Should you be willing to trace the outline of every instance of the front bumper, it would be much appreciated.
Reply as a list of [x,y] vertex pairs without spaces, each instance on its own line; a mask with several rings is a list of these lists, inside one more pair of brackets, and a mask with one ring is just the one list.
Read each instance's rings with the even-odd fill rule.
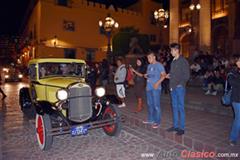
[[47,134],[49,135],[56,136],[60,135],[69,134],[71,133],[71,129],[72,127],[89,126],[88,129],[89,130],[94,129],[101,128],[105,126],[114,124],[115,123],[120,121],[121,122],[125,121],[123,117],[115,117],[117,118],[113,118],[104,120],[100,120],[92,122],[87,123],[83,123],[76,125],[60,127],[52,128],[54,129],[49,130]]

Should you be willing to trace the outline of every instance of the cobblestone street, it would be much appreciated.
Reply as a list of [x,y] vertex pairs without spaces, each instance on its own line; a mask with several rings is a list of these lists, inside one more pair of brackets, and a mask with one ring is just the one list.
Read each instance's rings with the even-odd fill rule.
[[35,134],[35,120],[28,117],[24,117],[22,112],[20,110],[18,103],[18,90],[25,84],[21,83],[8,83],[10,84],[5,84],[3,88],[8,96],[2,103],[0,110],[0,125],[1,123],[0,136],[1,147],[0,154],[0,159],[8,160],[35,159],[33,160],[42,159],[56,159],[97,160],[124,160],[159,159],[163,159],[159,153],[163,153],[164,150],[174,155],[170,159],[179,159],[177,155],[184,147],[174,142],[165,139],[161,136],[127,123],[123,124],[123,129],[119,137],[109,137],[100,129],[90,131],[88,135],[84,136],[72,137],[69,135],[54,137],[53,147],[47,151],[41,151],[38,146]]
[[[47,151],[41,151],[38,146],[35,134],[35,118],[31,115],[24,115],[19,108],[18,99],[18,92],[20,88],[26,85],[25,83],[8,83],[2,86],[8,96],[5,100],[1,100],[0,115],[0,159],[6,160],[37,159],[58,159],[105,160],[149,160],[180,159],[182,150],[203,152],[204,151],[219,153],[233,153],[240,154],[239,144],[235,147],[231,147],[227,142],[230,126],[231,128],[232,117],[228,116],[220,115],[206,111],[196,110],[190,109],[192,104],[187,101],[190,97],[193,101],[197,96],[200,102],[205,102],[206,105],[199,103],[199,105],[195,104],[195,108],[200,106],[209,106],[216,103],[217,97],[204,97],[191,91],[187,97],[186,112],[187,116],[186,121],[186,134],[183,136],[176,136],[175,134],[166,132],[165,129],[171,126],[171,111],[168,96],[162,94],[162,120],[160,128],[156,129],[152,129],[149,125],[143,125],[142,120],[146,119],[147,112],[145,106],[143,111],[137,114],[133,112],[135,106],[134,95],[130,88],[127,92],[127,107],[120,109],[125,120],[122,131],[119,137],[110,137],[105,134],[102,129],[92,130],[85,136],[72,137],[68,135],[54,137],[54,141],[51,149]],[[109,87],[107,93],[113,93],[115,88]],[[221,159],[235,159],[226,157]],[[204,101],[205,98],[209,98],[209,101]],[[230,110],[228,108],[222,110]]]

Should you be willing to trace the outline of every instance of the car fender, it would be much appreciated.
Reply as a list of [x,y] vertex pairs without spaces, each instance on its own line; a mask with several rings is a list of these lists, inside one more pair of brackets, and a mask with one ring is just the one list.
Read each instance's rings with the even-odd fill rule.
[[20,89],[19,94],[19,103],[23,109],[26,108],[31,108],[32,104],[31,98],[29,93],[29,89],[28,87],[24,87]]
[[50,115],[54,113],[56,113],[56,109],[55,111],[52,107],[54,105],[47,101],[37,101],[34,105],[37,113],[41,115],[47,114],[51,114]]

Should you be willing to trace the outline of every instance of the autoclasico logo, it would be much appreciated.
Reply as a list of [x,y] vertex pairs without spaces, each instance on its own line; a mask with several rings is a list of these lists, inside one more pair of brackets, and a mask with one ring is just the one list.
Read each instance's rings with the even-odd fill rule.
[[210,159],[218,157],[223,158],[234,158],[239,157],[239,153],[217,153],[213,151],[208,152],[206,151],[196,151],[186,150],[187,149],[180,151],[179,150],[165,151],[160,151],[157,155],[153,153],[143,153],[141,154],[141,158],[150,158],[150,159],[155,157],[156,159],[157,160],[167,160],[174,159],[180,157],[184,159]]
[[216,157],[216,153],[214,152],[202,152],[204,151],[200,152],[197,152],[185,150],[182,150],[181,153],[181,158],[214,158]]
[[169,159],[173,159],[179,157],[186,159],[195,158],[214,158],[216,157],[216,153],[214,152],[198,152],[194,151],[182,150],[183,151],[178,152],[180,151],[168,151],[170,152],[164,151],[160,151],[157,157],[157,160]]

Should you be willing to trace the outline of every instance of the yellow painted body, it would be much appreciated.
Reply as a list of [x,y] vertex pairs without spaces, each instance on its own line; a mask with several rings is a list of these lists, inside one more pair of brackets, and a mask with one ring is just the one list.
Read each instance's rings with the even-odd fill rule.
[[56,97],[56,93],[59,89],[63,88],[67,88],[69,85],[74,83],[77,82],[85,84],[85,78],[71,77],[55,77],[40,79],[38,69],[39,71],[38,64],[41,63],[49,62],[56,63],[81,63],[85,64],[85,61],[76,59],[72,59],[54,58],[47,58],[45,59],[34,59],[29,62],[29,65],[35,65],[36,69],[36,78],[35,80],[31,80],[30,91],[34,91],[36,94],[36,100],[39,101],[47,101],[51,103],[55,103],[59,100]]

